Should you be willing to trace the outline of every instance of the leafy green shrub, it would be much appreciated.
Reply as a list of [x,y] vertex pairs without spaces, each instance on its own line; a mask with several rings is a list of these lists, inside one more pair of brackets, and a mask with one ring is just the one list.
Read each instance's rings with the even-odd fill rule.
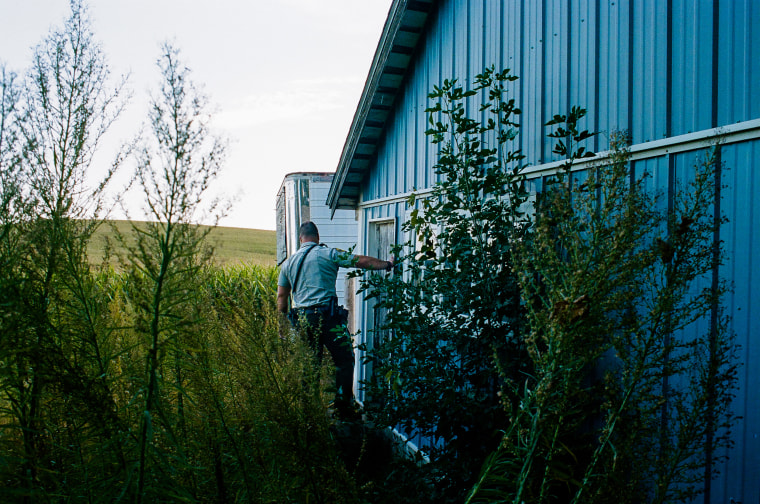
[[[506,100],[504,85],[515,78],[506,71],[498,73],[490,69],[475,78],[475,88],[467,92],[454,81],[446,81],[429,95],[435,104],[428,109],[431,141],[441,146],[435,170],[440,180],[425,199],[409,198],[410,219],[403,225],[409,239],[394,251],[404,268],[400,273],[389,277],[372,276],[363,286],[371,297],[377,297],[388,310],[387,327],[393,331],[371,354],[375,365],[373,379],[365,385],[375,404],[369,404],[377,421],[386,426],[401,425],[410,435],[419,435],[430,440],[424,448],[431,461],[420,468],[419,477],[428,483],[410,499],[428,499],[432,502],[461,502],[465,490],[471,485],[486,456],[499,444],[501,430],[506,422],[502,382],[507,378],[517,379],[525,370],[522,361],[524,346],[519,337],[522,321],[519,291],[512,258],[512,247],[522,231],[512,225],[525,198],[520,185],[519,162],[523,157],[519,151],[503,149],[516,135],[518,109],[513,99]],[[467,100],[481,92],[490,92],[490,100],[478,111],[490,118],[482,123],[467,117]]]
[[568,116],[557,116],[548,125],[556,126],[557,152],[569,160],[539,198],[530,234],[515,247],[520,283],[530,330],[525,336],[533,372],[527,379],[509,384],[521,397],[496,455],[487,464],[483,482],[487,486],[474,492],[470,502],[490,502],[490,498],[540,502],[558,497],[571,502],[644,502],[689,501],[701,492],[715,464],[733,420],[729,408],[735,377],[734,345],[724,317],[715,317],[726,286],[715,278],[705,284],[720,261],[720,247],[713,237],[722,220],[715,213],[716,167],[713,148],[694,167],[693,177],[676,188],[671,206],[662,203],[660,194],[647,189],[647,173],[632,180],[628,152],[620,137],[613,137],[608,161],[588,167],[585,176],[571,173],[572,163],[584,152],[575,145],[589,134],[576,129],[584,111],[575,108]]
[[[516,135],[515,104],[503,98],[509,73],[488,70],[476,77],[473,91],[447,80],[429,96],[437,101],[429,110],[432,142],[442,144],[435,169],[440,181],[423,202],[410,197],[411,217],[403,226],[410,239],[396,249],[404,267],[391,278],[371,277],[363,286],[388,312],[385,338],[371,354],[376,371],[368,386],[378,421],[429,437],[431,462],[420,469],[420,477],[429,484],[421,491],[437,501],[460,501],[473,482],[468,502],[621,502],[687,500],[694,497],[714,467],[733,420],[728,407],[735,382],[734,347],[719,305],[725,285],[711,275],[720,262],[720,243],[713,238],[722,219],[714,213],[717,162],[712,149],[695,167],[693,178],[677,188],[670,206],[661,204],[659,195],[647,190],[646,173],[633,177],[625,142],[613,136],[610,156],[581,172],[572,171],[576,162],[592,155],[581,144],[593,134],[578,127],[586,111],[576,107],[549,122],[556,145],[554,153],[566,162],[543,186],[522,176],[521,154],[507,148]],[[477,478],[477,465],[494,449]],[[535,201],[526,189],[537,188]]]

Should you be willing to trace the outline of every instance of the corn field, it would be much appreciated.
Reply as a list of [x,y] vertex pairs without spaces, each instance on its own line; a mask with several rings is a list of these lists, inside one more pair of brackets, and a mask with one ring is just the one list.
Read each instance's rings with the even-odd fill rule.
[[[355,498],[355,485],[330,438],[325,389],[329,383],[296,338],[280,341],[274,304],[276,269],[253,266],[196,269],[192,285],[184,285],[178,302],[168,307],[155,349],[149,339],[142,304],[147,275],[134,272],[117,273],[108,268],[62,280],[49,298],[45,326],[29,318],[35,300],[3,296],[0,401],[0,502],[339,502]],[[156,373],[152,375],[150,362],[156,362]],[[151,387],[154,395],[145,401]]]

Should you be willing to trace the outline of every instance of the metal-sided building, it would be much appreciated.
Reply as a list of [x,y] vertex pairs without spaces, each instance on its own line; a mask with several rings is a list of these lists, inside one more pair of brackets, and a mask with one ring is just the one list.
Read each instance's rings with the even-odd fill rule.
[[[668,194],[693,164],[697,153],[720,138],[722,162],[720,210],[729,220],[719,231],[728,256],[718,273],[734,285],[726,304],[740,348],[739,390],[732,408],[741,419],[733,431],[734,446],[704,501],[760,503],[760,261],[760,185],[760,0],[394,0],[327,199],[331,210],[355,209],[358,220],[358,252],[384,257],[390,243],[402,242],[401,225],[408,212],[406,200],[411,192],[424,191],[436,183],[433,168],[438,148],[425,138],[427,94],[445,79],[457,78],[464,84],[490,64],[499,69],[509,68],[520,79],[510,84],[509,92],[522,110],[519,145],[529,164],[528,176],[538,180],[556,166],[545,124],[555,113],[566,113],[573,104],[589,109],[585,129],[601,132],[588,147],[598,152],[608,149],[606,133],[623,130],[631,135],[634,170],[648,169],[657,188]],[[356,322],[362,338],[370,336],[376,314],[363,303],[357,303]]]
[[[286,175],[277,193],[276,208],[276,258],[278,266],[299,248],[298,231],[301,224],[308,221],[314,222],[319,229],[320,241],[332,247],[347,250],[355,246],[357,237],[357,225],[354,211],[344,210],[333,212],[325,203],[333,178],[333,173],[313,172],[299,172]],[[344,305],[353,303],[353,295],[346,295],[346,270],[341,269],[336,284],[339,303]]]

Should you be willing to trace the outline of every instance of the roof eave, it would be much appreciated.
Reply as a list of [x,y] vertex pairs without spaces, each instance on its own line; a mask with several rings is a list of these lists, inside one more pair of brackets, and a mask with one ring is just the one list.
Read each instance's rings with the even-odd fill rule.
[[337,209],[350,209],[357,207],[359,195],[359,188],[368,170],[384,131],[396,97],[401,88],[406,71],[410,63],[430,12],[437,0],[393,0],[360,100],[345,142],[334,178],[328,193],[327,204],[333,213]]

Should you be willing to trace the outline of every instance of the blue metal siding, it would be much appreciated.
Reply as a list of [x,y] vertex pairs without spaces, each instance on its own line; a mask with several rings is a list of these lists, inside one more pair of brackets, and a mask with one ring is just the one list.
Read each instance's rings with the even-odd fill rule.
[[523,138],[522,147],[529,163],[538,164],[544,161],[543,149],[544,137],[541,126],[546,116],[543,108],[544,78],[543,37],[543,2],[525,2],[523,6],[523,20],[535,20],[535,22],[524,22],[522,43],[523,63],[522,68],[514,70],[522,81],[521,95],[518,101],[522,107],[521,134]]
[[417,84],[424,87],[415,89],[424,89],[425,92],[415,93],[419,98],[420,116],[418,120],[418,129],[415,133],[417,146],[419,150],[417,158],[419,162],[413,168],[415,172],[415,188],[420,189],[434,185],[432,165],[438,151],[438,146],[428,142],[424,133],[429,127],[427,114],[423,111],[429,106],[428,92],[432,91],[432,83],[440,83],[442,79],[440,66],[442,60],[441,35],[442,27],[440,23],[436,23],[432,27],[424,43],[423,49],[420,53],[420,59],[418,64],[420,79]]
[[[440,25],[440,29],[435,31],[436,41],[440,46],[440,57],[439,68],[441,80],[450,79],[456,75],[464,79],[465,75],[457,75],[454,65],[455,49],[455,33],[456,29],[455,20],[455,7],[454,2],[451,1],[442,3],[437,20]],[[414,90],[417,91],[427,92],[427,90]],[[434,84],[440,84],[439,81]]]
[[554,160],[544,124],[554,113],[565,113],[570,105],[581,105],[590,111],[582,127],[602,133],[590,148],[605,150],[608,132],[627,129],[636,144],[760,117],[760,36],[760,0],[719,1],[715,0],[529,0],[496,2],[485,0],[441,0],[405,79],[404,91],[395,104],[395,115],[385,133],[392,141],[379,145],[375,175],[364,193],[364,201],[428,186],[435,181],[431,168],[437,148],[427,143],[424,109],[428,104],[427,93],[444,79],[456,77],[465,85],[488,64],[511,69],[520,79],[506,87],[523,111],[518,142],[531,165]]
[[462,85],[467,85],[471,81],[469,61],[471,56],[469,49],[470,41],[478,36],[480,30],[476,27],[469,25],[469,0],[452,0],[453,34],[453,51],[452,55],[454,74],[451,76],[456,76]]
[[631,52],[632,33],[630,28],[631,10],[630,2],[625,0],[612,2],[601,2],[598,19],[599,27],[599,47],[597,48],[599,68],[597,79],[598,93],[598,106],[596,116],[597,131],[607,133],[617,130],[630,130],[630,114],[632,91],[629,86],[632,60],[626,56]]
[[672,125],[669,137],[710,128],[714,126],[712,116],[713,60],[713,0],[673,0],[672,24]]
[[[378,148],[378,154],[374,174],[365,181],[364,200],[382,198],[396,193],[395,179],[401,165],[398,161],[398,153],[405,146],[402,142],[404,137],[401,133],[401,121],[396,119],[400,114],[397,108],[393,113],[384,137]],[[396,100],[396,105],[404,99],[400,97]]]
[[634,144],[661,139],[667,136],[666,120],[668,89],[667,60],[668,50],[668,16],[667,3],[660,0],[644,0],[633,3],[633,42],[631,58],[633,67],[632,79],[629,85],[632,91],[633,105],[630,133]]
[[[417,160],[417,145],[415,132],[420,129],[419,118],[422,113],[418,106],[419,95],[415,94],[409,96],[404,109],[405,118],[404,122],[407,126],[404,140],[405,147],[402,162],[402,169],[398,171],[403,175],[403,182],[400,188],[402,193],[411,191],[414,186],[415,168]],[[423,79],[419,73],[415,73],[411,76],[414,82],[412,87],[417,87]]]
[[494,63],[503,61],[502,45],[500,41],[504,32],[504,21],[502,13],[505,8],[504,2],[496,2],[484,0],[484,14],[485,18],[482,21],[484,27],[483,32],[483,56],[485,64]]
[[760,40],[760,3],[756,0],[725,0],[719,2],[718,21],[719,25],[718,48],[718,88],[717,105],[718,125],[725,125],[760,117]]
[[[568,81],[569,91],[568,98],[561,103],[555,108],[551,108],[546,112],[550,114],[559,112],[564,113],[571,105],[579,105],[585,107],[588,111],[588,120],[585,127],[592,131],[597,131],[598,101],[597,97],[598,77],[598,36],[598,15],[597,2],[593,0],[572,0],[569,19],[564,22],[570,26],[569,55],[569,69],[571,73]],[[591,149],[597,149],[597,146],[592,144]]]
[[[572,52],[571,45],[572,38],[569,27],[569,15],[570,7],[566,1],[558,0],[547,0],[545,4],[545,22],[542,28],[543,40],[539,40],[543,50],[542,57],[545,63],[543,70],[543,78],[545,82],[542,109],[550,111],[563,111],[567,109],[568,89],[574,87],[573,83],[569,82],[568,76],[569,53]],[[533,141],[543,143],[543,150],[542,159],[548,160],[552,158],[552,142],[546,142],[540,133]]]
[[409,156],[414,156],[414,151],[413,132],[416,126],[416,120],[413,108],[414,97],[409,96],[404,96],[397,111],[400,117],[399,126],[400,141],[398,143],[399,149],[396,154],[396,169],[391,172],[391,176],[395,179],[394,184],[395,189],[392,193],[401,194],[407,191],[407,170],[412,169],[409,162]]
[[403,106],[406,101],[406,97],[402,96],[396,107],[395,114],[399,119],[393,123],[392,134],[397,140],[389,144],[392,154],[387,165],[385,182],[381,190],[381,195],[396,194],[401,193],[402,189],[398,185],[400,174],[403,170],[403,164],[401,161],[405,149],[406,131],[408,126],[404,120]]
[[[429,187],[437,180],[432,169],[440,146],[431,144],[425,135],[429,91],[445,79],[458,78],[463,85],[487,65],[510,69],[519,79],[506,85],[509,97],[514,97],[523,111],[517,144],[532,165],[554,160],[551,139],[546,139],[544,123],[555,113],[566,113],[570,104],[586,107],[589,111],[584,128],[605,133],[627,129],[634,145],[760,118],[760,0],[439,0],[405,77],[403,87],[377,149],[377,156],[362,189],[362,237],[370,220],[396,217],[398,237],[406,209],[404,201],[365,203]],[[760,277],[760,201],[760,139],[723,146],[725,188],[721,205],[730,222],[720,231],[728,256],[719,273],[735,286],[727,301],[727,310],[741,345],[740,391],[734,403],[734,412],[743,417],[732,435],[736,443],[719,479],[712,483],[712,502],[760,502],[760,402],[756,396],[760,377]],[[696,153],[668,153],[661,150],[634,163],[635,172],[649,171],[651,190],[671,191],[673,181],[688,177]],[[601,134],[595,141],[597,150],[607,149],[607,135]],[[366,250],[366,240],[359,249]]]
[[[519,76],[523,65],[524,58],[521,49],[524,30],[524,11],[522,2],[509,2],[505,5],[502,21],[503,36],[498,41],[502,47],[502,68],[509,68],[512,74]],[[522,79],[517,80],[507,83],[505,87],[509,98],[514,98],[521,109],[526,109],[522,97]],[[524,137],[522,135],[517,137],[514,148],[525,151]],[[518,123],[523,124],[525,120],[522,114]]]
[[739,389],[733,404],[734,413],[743,417],[732,433],[736,443],[721,472],[723,484],[714,489],[714,502],[760,502],[760,401],[757,396],[760,383],[760,263],[760,202],[757,197],[760,192],[760,141],[756,140],[723,147],[722,152],[724,189],[721,207],[729,222],[720,230],[726,253],[726,260],[720,271],[722,276],[733,282],[732,292],[726,299],[727,311],[732,316],[731,327],[740,346],[739,361],[744,364],[739,369]]
[[466,0],[468,14],[466,19],[467,23],[462,30],[466,35],[465,36],[467,49],[466,74],[471,79],[482,70],[485,64],[484,59],[484,51],[485,47],[484,36],[486,32],[485,19],[485,8],[483,0]]

